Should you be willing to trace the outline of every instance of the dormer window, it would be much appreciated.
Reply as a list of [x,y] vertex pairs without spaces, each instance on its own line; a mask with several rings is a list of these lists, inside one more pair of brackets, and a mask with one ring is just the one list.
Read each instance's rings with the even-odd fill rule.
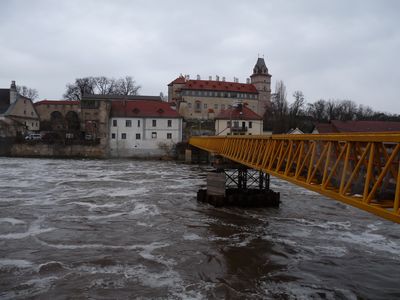
[[141,111],[137,108],[134,108],[132,111],[133,113],[137,114]]
[[156,111],[161,114],[162,113],[165,111],[161,108],[160,108]]

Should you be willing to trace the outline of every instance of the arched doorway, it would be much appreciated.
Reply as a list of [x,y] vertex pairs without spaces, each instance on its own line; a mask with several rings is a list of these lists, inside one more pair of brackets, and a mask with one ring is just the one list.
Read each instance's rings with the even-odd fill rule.
[[64,119],[61,113],[62,112],[57,111],[53,111],[50,116],[52,118],[50,118],[52,130],[55,131],[63,130],[64,128]]
[[65,118],[66,126],[67,131],[72,132],[81,130],[80,129],[80,122],[78,114],[74,111],[70,111],[66,114]]

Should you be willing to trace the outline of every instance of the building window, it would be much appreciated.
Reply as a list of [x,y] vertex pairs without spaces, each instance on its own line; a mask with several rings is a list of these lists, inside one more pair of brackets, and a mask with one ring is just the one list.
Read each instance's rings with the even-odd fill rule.
[[112,133],[111,138],[114,139],[116,138],[116,134],[114,133]]
[[243,121],[242,124],[242,128],[245,128],[246,126],[246,122]]
[[204,103],[204,109],[207,109],[207,103]]
[[113,127],[116,127],[117,125],[117,120],[113,120]]
[[126,133],[122,133],[121,135],[121,139],[126,139]]
[[141,138],[141,137],[140,133],[137,133],[136,136],[136,140],[140,140]]
[[201,111],[201,102],[200,101],[196,101],[195,104],[195,110],[197,111]]
[[167,133],[167,139],[172,139],[172,133]]
[[230,128],[231,126],[231,121],[227,121],[227,127]]
[[132,124],[131,120],[126,120],[126,127],[131,127],[132,125]]
[[137,120],[137,127],[140,127],[140,120]]
[[221,104],[221,110],[225,110],[225,104]]
[[152,126],[155,127],[157,126],[157,120],[152,120]]
[[152,132],[151,137],[153,138],[151,139],[156,139],[157,137],[157,132]]
[[172,120],[168,120],[167,123],[167,125],[168,127],[172,127]]
[[24,115],[26,115],[26,110],[24,110]]
[[214,109],[218,109],[218,104],[214,104]]
[[192,103],[188,103],[188,108],[192,108]]
[[248,127],[251,128],[252,128],[252,122],[250,120],[249,123]]

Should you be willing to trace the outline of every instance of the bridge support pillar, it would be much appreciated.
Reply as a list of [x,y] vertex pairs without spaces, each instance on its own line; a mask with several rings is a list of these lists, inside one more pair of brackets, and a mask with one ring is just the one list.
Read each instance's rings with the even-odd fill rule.
[[258,171],[242,166],[236,166],[234,169],[231,165],[229,168],[219,168],[216,170],[207,174],[207,188],[199,190],[197,196],[198,201],[209,203],[215,206],[229,206],[252,207],[278,207],[280,202],[280,194],[271,190],[270,187],[270,176],[269,174]]

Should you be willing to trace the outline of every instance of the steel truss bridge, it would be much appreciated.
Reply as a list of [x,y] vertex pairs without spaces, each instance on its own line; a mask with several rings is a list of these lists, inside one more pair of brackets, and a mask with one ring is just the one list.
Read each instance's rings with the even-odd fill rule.
[[400,133],[361,133],[357,134],[298,135],[199,137],[191,137],[189,143],[193,146],[226,158],[256,170],[262,171],[321,194],[377,215],[394,222],[400,223],[400,171],[399,167],[400,149]]

